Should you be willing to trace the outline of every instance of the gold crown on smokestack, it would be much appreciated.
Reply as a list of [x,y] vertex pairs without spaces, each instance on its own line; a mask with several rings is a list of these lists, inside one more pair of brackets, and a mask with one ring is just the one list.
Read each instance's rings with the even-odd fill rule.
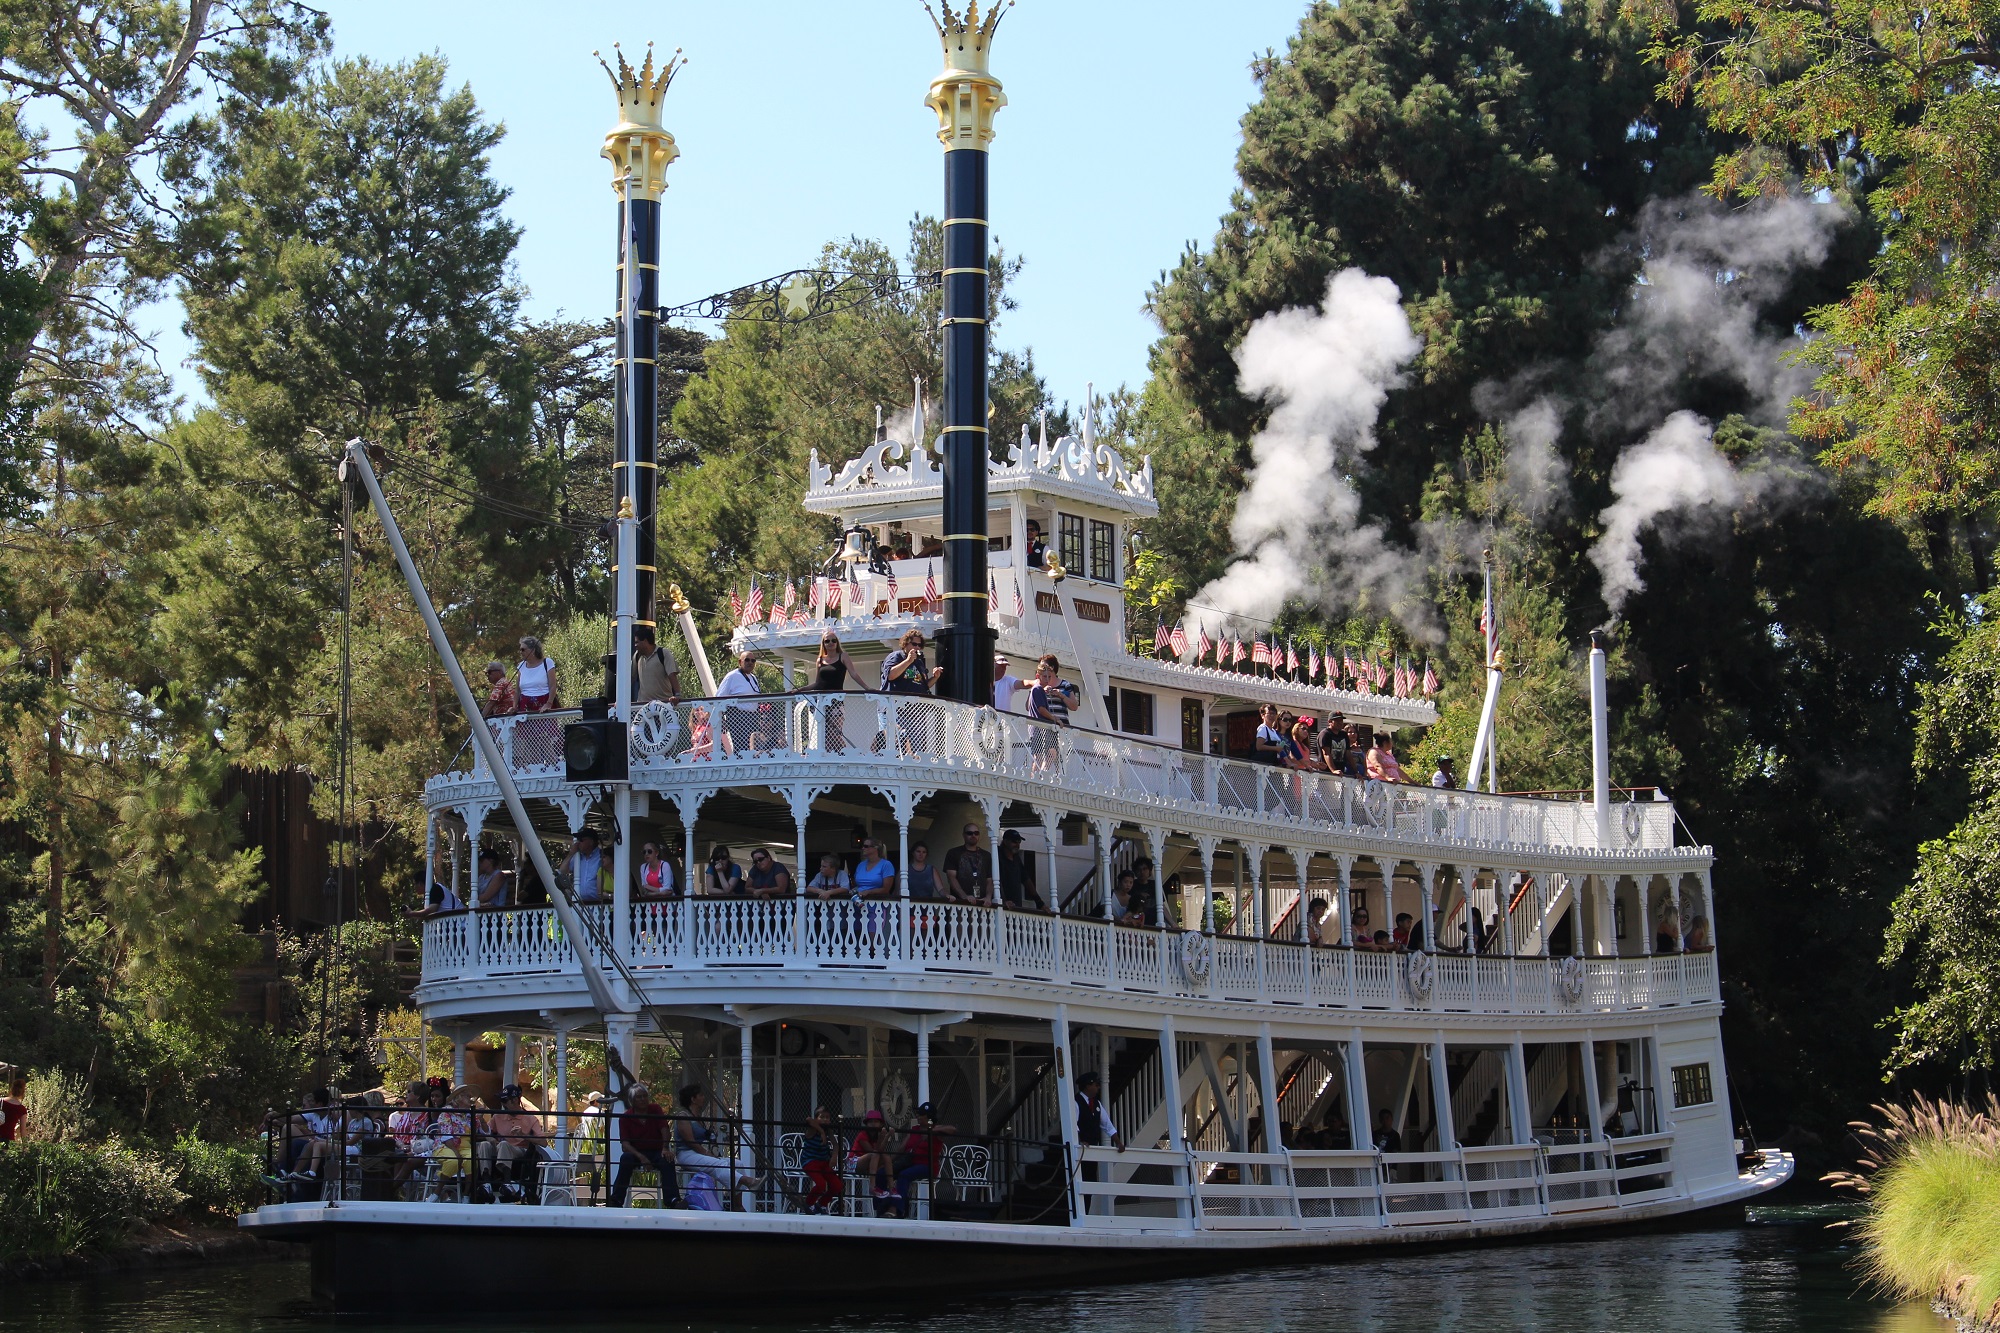
[[665,187],[665,168],[680,155],[671,134],[663,127],[662,108],[663,98],[677,71],[687,63],[679,49],[656,67],[651,42],[641,68],[633,68],[615,43],[616,71],[597,52],[593,52],[618,92],[621,120],[607,136],[601,154],[614,164],[613,189],[623,191],[629,179],[633,195],[657,201]]
[[946,148],[986,148],[993,136],[993,116],[1007,101],[998,80],[991,75],[989,65],[993,35],[1004,12],[1014,1],[992,4],[982,19],[978,0],[969,0],[963,13],[955,12],[948,0],[940,0],[942,19],[927,0],[923,4],[939,34],[945,60],[945,70],[933,81],[926,102],[940,117],[939,138]]
[[960,70],[973,73],[987,73],[993,34],[1004,12],[1012,3],[992,5],[982,22],[978,0],[970,0],[962,16],[954,12],[948,0],[939,0],[944,16],[940,19],[927,0],[924,5],[938,31],[943,47],[948,70]]

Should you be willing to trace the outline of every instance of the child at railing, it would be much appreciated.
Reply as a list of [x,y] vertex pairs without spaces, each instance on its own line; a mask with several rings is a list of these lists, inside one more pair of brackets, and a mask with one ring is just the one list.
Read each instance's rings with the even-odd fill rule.
[[849,1176],[871,1179],[878,1213],[885,1211],[891,1198],[890,1184],[892,1179],[893,1161],[883,1114],[880,1110],[869,1110],[864,1119],[864,1126],[849,1146],[846,1166]]
[[692,761],[704,761],[712,759],[714,746],[713,727],[709,709],[695,706],[690,713],[690,741],[687,753]]
[[840,1146],[840,1140],[833,1127],[833,1117],[826,1106],[818,1106],[807,1122],[799,1153],[801,1169],[810,1184],[801,1206],[806,1213],[825,1214],[840,1194],[839,1177],[832,1164]]

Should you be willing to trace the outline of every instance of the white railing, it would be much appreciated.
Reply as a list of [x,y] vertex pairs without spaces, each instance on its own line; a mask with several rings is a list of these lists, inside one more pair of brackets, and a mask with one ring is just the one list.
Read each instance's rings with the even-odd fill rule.
[[[1196,753],[1078,727],[1055,728],[1016,714],[926,697],[847,692],[768,695],[648,705],[633,726],[632,775],[637,786],[666,785],[693,771],[725,781],[730,768],[833,761],[896,762],[957,772],[974,785],[979,774],[1036,781],[1114,801],[1185,807],[1268,823],[1335,828],[1394,839],[1626,854],[1671,852],[1675,847],[1673,805],[1663,800],[1621,803],[1613,809],[1609,844],[1600,847],[1592,807],[1585,801],[1498,795],[1392,784],[1284,769]],[[524,777],[562,774],[561,730],[574,713],[548,713],[489,721],[514,772]],[[483,762],[474,758],[472,777],[483,777]]]
[[1671,1133],[1565,1146],[1529,1144],[1390,1154],[1362,1151],[1213,1152],[1089,1147],[1080,1149],[1080,1169],[1074,1188],[1074,1222],[1084,1228],[1111,1230],[1162,1226],[1162,1219],[1190,1219],[1197,1229],[1212,1230],[1374,1229],[1506,1221],[1595,1208],[1630,1206],[1678,1196]]
[[[1581,988],[1564,988],[1562,960],[1436,955],[1428,992],[1413,983],[1407,954],[1375,953],[1224,935],[1207,937],[1208,967],[1189,967],[1178,932],[1113,924],[1097,917],[1059,917],[1041,913],[940,902],[689,899],[631,904],[627,964],[641,977],[725,966],[819,968],[855,972],[938,973],[1077,984],[1135,994],[1260,1001],[1295,1006],[1448,1012],[1555,1014],[1641,1010],[1717,1001],[1713,954],[1583,960]],[[535,907],[449,913],[424,922],[422,974],[426,984],[523,975],[577,973],[576,956],[551,908]],[[595,957],[612,935],[609,904],[585,907]]]

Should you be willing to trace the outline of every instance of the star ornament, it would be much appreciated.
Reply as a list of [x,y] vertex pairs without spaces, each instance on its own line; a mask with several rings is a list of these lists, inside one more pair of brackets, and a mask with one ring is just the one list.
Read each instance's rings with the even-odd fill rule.
[[817,286],[807,274],[796,274],[777,291],[786,318],[802,319],[810,314],[817,291]]

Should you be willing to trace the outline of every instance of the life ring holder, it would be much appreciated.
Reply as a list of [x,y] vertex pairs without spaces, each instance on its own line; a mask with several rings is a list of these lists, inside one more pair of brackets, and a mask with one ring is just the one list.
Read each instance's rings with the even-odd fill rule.
[[664,702],[655,699],[644,704],[634,711],[629,733],[630,749],[643,757],[653,759],[661,758],[671,751],[682,733],[678,709]]
[[1585,969],[1581,959],[1573,955],[1561,958],[1557,964],[1555,980],[1560,997],[1565,1005],[1576,1006],[1582,999],[1585,986]]
[[1418,950],[1408,954],[1404,969],[1405,982],[1412,996],[1419,1001],[1427,999],[1434,988],[1436,973],[1435,959],[1429,952]]
[[1377,826],[1384,822],[1387,810],[1388,798],[1385,783],[1380,779],[1371,778],[1364,781],[1362,800],[1363,808]]
[[1643,832],[1644,824],[1643,814],[1637,802],[1628,801],[1621,805],[1621,818],[1622,830],[1628,847],[1636,847],[1639,843]]
[[982,706],[972,715],[970,727],[973,746],[979,758],[989,765],[998,765],[1006,752],[1006,731],[997,711],[990,706]]
[[1180,962],[1183,973],[1189,982],[1197,986],[1206,985],[1210,971],[1212,955],[1212,942],[1202,931],[1190,929],[1183,932],[1180,941]]

